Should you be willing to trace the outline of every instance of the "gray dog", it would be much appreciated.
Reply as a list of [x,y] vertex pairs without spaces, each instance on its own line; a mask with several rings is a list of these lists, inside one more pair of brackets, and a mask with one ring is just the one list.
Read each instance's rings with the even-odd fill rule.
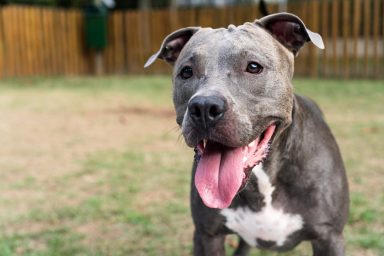
[[277,13],[243,25],[217,29],[193,27],[183,28],[166,37],[157,53],[150,57],[145,66],[150,66],[158,57],[173,66],[173,99],[179,125],[187,145],[196,150],[192,176],[191,195],[192,214],[195,226],[194,241],[194,255],[204,256],[225,255],[224,242],[226,234],[235,233],[241,238],[235,255],[247,255],[251,246],[279,251],[290,250],[304,240],[311,240],[314,256],[337,256],[344,255],[343,229],[348,217],[349,200],[347,180],[343,163],[337,144],[317,105],[309,99],[293,93],[292,79],[294,71],[294,57],[306,42],[310,41],[320,48],[324,48],[321,36],[308,30],[297,16],[287,13]]

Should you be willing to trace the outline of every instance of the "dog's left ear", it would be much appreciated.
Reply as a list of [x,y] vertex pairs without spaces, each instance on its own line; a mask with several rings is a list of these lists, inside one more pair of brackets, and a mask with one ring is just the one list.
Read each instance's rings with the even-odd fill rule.
[[171,65],[173,65],[177,59],[181,51],[184,46],[189,40],[201,27],[187,27],[178,30],[174,32],[169,35],[164,39],[160,48],[158,52],[152,55],[147,61],[144,66],[144,68],[149,66],[158,58],[162,59]]
[[324,49],[324,44],[322,38],[319,34],[313,32],[308,29],[300,18],[292,14],[288,13],[278,13],[269,15],[255,21],[255,23],[261,26],[271,33],[276,39],[288,49],[296,56],[301,47],[308,41],[310,41],[320,49]]

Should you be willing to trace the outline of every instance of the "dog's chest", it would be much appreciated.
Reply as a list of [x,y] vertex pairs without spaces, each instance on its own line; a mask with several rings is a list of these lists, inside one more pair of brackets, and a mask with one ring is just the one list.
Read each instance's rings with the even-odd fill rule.
[[286,213],[281,209],[277,209],[272,206],[272,195],[274,188],[270,182],[269,178],[262,168],[261,164],[253,168],[252,172],[257,176],[259,192],[263,194],[265,206],[259,211],[255,212],[246,207],[241,207],[233,209],[228,208],[221,210],[221,214],[227,219],[225,225],[243,238],[250,246],[259,246],[258,242],[263,241],[278,247],[283,246],[289,236],[303,227],[303,220],[301,216],[297,214],[292,214]]

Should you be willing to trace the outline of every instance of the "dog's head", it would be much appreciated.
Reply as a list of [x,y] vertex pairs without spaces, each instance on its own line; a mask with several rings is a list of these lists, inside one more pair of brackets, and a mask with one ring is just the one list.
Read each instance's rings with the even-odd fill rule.
[[177,116],[177,122],[181,127],[187,145],[196,148],[200,157],[195,176],[195,184],[200,195],[206,205],[213,208],[224,208],[229,206],[242,185],[246,183],[249,171],[266,157],[273,139],[291,123],[293,103],[293,90],[291,82],[294,68],[293,61],[299,50],[307,41],[311,41],[320,48],[324,47],[321,36],[309,31],[298,17],[287,13],[280,13],[267,16],[259,20],[236,27],[231,24],[227,29],[223,28],[218,29],[191,27],[180,29],[165,38],[158,52],[149,58],[144,67],[150,66],[158,57],[173,65],[173,98]]

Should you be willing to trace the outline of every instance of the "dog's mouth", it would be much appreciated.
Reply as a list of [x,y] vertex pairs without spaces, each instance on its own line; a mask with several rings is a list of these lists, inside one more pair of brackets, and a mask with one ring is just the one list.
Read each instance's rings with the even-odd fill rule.
[[218,142],[207,140],[202,140],[197,146],[197,153],[200,157],[195,174],[195,185],[205,205],[211,208],[217,208],[221,209],[229,207],[229,206],[241,187],[247,182],[251,169],[262,162],[267,156],[272,138],[276,129],[276,124],[271,124],[265,129],[263,133],[253,141],[247,145],[235,148],[226,146]]

